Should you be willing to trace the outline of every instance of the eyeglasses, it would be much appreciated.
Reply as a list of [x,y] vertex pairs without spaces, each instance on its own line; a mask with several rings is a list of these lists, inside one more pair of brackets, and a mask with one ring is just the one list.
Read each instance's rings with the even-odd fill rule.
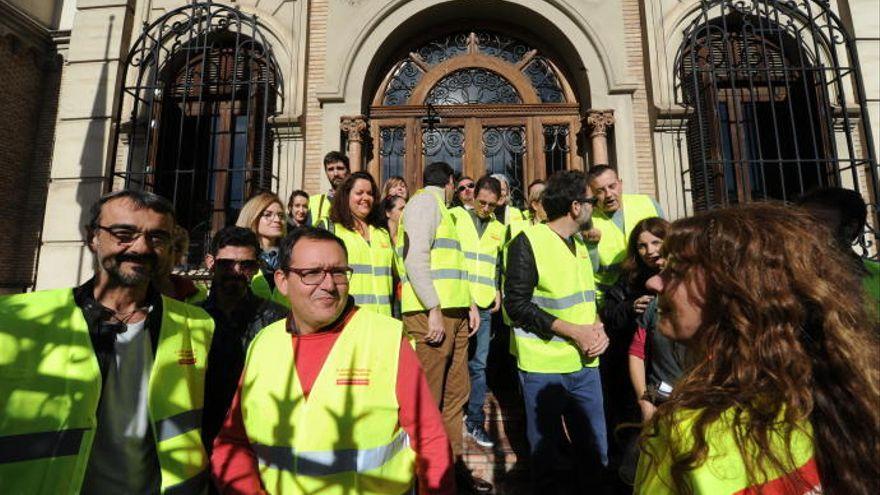
[[585,198],[581,198],[577,200],[576,201],[580,203],[584,203],[589,204],[594,207],[598,202],[598,197],[593,196],[595,197]]
[[348,285],[353,272],[352,267],[334,267],[325,269],[321,268],[296,268],[290,267],[285,271],[294,273],[299,276],[304,285],[318,285],[322,283],[329,273],[333,282],[338,285]]
[[147,240],[151,245],[159,247],[168,247],[172,242],[172,235],[169,231],[159,230],[142,231],[126,227],[109,227],[99,225],[95,227],[110,234],[116,240],[119,245],[130,245],[137,241],[141,236],[145,236]]
[[242,272],[246,272],[251,273],[255,272],[259,269],[260,263],[258,260],[249,260],[227,259],[219,258],[221,259],[215,259],[215,268],[219,270],[230,271],[237,267]]
[[281,221],[284,221],[286,218],[286,214],[283,212],[265,211],[261,214],[261,218],[265,220],[271,220],[276,217]]
[[474,183],[470,183],[466,184],[463,184],[458,186],[457,191],[460,192],[464,191],[466,189],[474,189],[475,185]]

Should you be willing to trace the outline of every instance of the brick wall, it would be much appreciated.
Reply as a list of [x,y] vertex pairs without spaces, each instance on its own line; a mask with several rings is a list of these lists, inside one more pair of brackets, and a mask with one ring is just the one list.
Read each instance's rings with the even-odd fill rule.
[[641,0],[621,0],[623,16],[627,65],[631,76],[638,82],[638,87],[632,96],[635,156],[636,163],[627,165],[635,166],[637,175],[637,185],[631,186],[630,191],[656,195],[656,185],[652,138],[645,77],[645,61],[644,44],[640,4]]
[[46,189],[51,158],[60,74],[60,65],[53,54],[28,46],[19,37],[9,34],[0,37],[0,71],[3,81],[3,89],[0,93],[0,177],[0,251],[3,261],[0,265],[0,293],[19,292],[33,286],[35,262],[46,198]]
[[322,159],[324,154],[331,150],[324,148],[333,144],[323,142],[323,114],[317,95],[324,81],[326,46],[327,21],[329,5],[329,0],[312,0],[309,7],[307,64],[305,73],[307,80],[306,84],[305,149],[305,158],[303,184],[303,189],[310,194],[322,192],[321,181],[321,176],[323,172]]

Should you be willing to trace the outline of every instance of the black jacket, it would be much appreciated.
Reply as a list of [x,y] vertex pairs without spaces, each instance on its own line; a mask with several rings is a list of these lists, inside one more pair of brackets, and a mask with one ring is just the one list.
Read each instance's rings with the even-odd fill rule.
[[606,353],[609,357],[626,355],[637,326],[637,321],[640,315],[635,312],[633,308],[634,301],[642,296],[652,294],[643,286],[647,278],[639,278],[631,284],[626,273],[622,273],[615,285],[605,291],[603,305],[600,309],[600,317],[604,324],[605,331],[610,340],[611,345]]
[[557,318],[543,310],[531,301],[534,289],[537,285],[539,276],[530,242],[526,236],[521,233],[508,245],[507,262],[505,266],[504,297],[503,302],[505,310],[516,327],[525,328],[551,334],[551,326]]

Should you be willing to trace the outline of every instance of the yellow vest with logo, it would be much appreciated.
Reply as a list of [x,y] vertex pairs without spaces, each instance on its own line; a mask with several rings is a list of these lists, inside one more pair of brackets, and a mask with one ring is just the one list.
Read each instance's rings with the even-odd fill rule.
[[[538,274],[538,281],[532,296],[532,302],[551,315],[573,324],[592,324],[596,322],[595,288],[592,269],[586,246],[579,235],[575,235],[575,255],[558,235],[544,223],[525,228],[524,234],[528,239],[533,253]],[[539,332],[532,329],[514,328],[510,346],[511,353],[516,356],[519,369],[530,372],[545,373],[568,373],[580,370],[584,367],[596,367],[599,363],[599,358],[587,358],[574,343],[556,334]]]
[[392,271],[394,263],[394,250],[388,232],[383,229],[369,226],[370,239],[369,243],[358,233],[348,229],[338,223],[331,223],[327,220],[328,229],[343,241],[347,249],[349,266],[354,270],[349,287],[349,293],[359,307],[391,317],[391,298],[393,291]]
[[458,236],[465,256],[472,300],[481,308],[488,308],[494,304],[495,294],[498,289],[496,275],[498,255],[501,249],[506,227],[493,217],[488,223],[482,237],[478,237],[476,228],[469,212],[461,206],[449,210],[455,219]]
[[626,256],[627,243],[633,229],[638,222],[644,219],[658,216],[658,212],[654,202],[649,196],[640,194],[623,194],[621,198],[624,220],[624,227],[623,231],[615,224],[611,217],[607,216],[597,208],[593,209],[592,218],[593,226],[601,231],[601,237],[597,246],[590,248],[598,250],[599,265],[594,267],[597,286],[601,292],[606,287],[613,286],[618,280],[620,273],[620,265]]
[[[786,473],[771,465],[763,466],[766,471],[766,479],[762,479],[760,473],[754,473],[758,480],[758,485],[752,485],[747,474],[745,463],[738,448],[732,423],[735,410],[729,409],[707,427],[706,435],[709,451],[706,459],[701,465],[686,473],[686,479],[695,495],[768,493],[773,494],[791,493],[804,495],[821,493],[818,470],[813,457],[812,429],[809,422],[805,422],[792,433],[791,441],[787,446],[782,432],[771,434],[770,443],[772,450],[787,463],[786,452],[790,452],[793,464]],[[676,445],[676,452],[683,452],[690,449],[693,444],[692,430],[695,418],[693,411],[675,413],[674,425],[671,429],[668,421],[662,424],[657,434],[647,435],[645,447],[648,453],[640,456],[634,493],[640,495],[672,495],[680,493],[674,489],[670,470],[672,461],[671,445]]]
[[399,423],[399,406],[396,396],[399,352],[403,330],[401,321],[359,309],[345,326],[326,359],[307,398],[303,393],[296,369],[292,342],[286,319],[274,323],[261,331],[249,348],[242,385],[241,406],[243,422],[259,464],[260,476],[264,487],[269,493],[288,494],[401,494],[411,487],[414,478],[415,454],[409,446],[409,438]]
[[270,288],[268,281],[263,274],[262,270],[258,270],[258,271],[251,280],[251,289],[254,294],[262,298],[279,304],[286,308],[290,309],[290,303],[286,296],[279,291],[277,286]]
[[[441,217],[441,221],[436,230],[430,253],[430,267],[433,284],[439,298],[442,309],[463,308],[469,307],[471,302],[465,260],[456,229],[455,220],[441,199],[422,190],[418,190],[412,197],[421,194],[430,194],[436,199]],[[400,267],[402,287],[401,306],[402,313],[418,312],[427,310],[419,299],[407,277],[405,266],[401,262]],[[404,226],[403,215],[407,214],[405,209],[400,219],[397,245],[401,258],[406,249],[407,239]]]
[[329,217],[332,201],[326,194],[317,194],[309,196],[309,210],[311,221],[311,225],[317,225],[325,218]]
[[[47,494],[74,494],[80,491],[88,464],[97,423],[96,413],[102,390],[102,376],[82,310],[77,306],[71,289],[56,289],[0,298],[0,485],[2,493]],[[209,482],[208,459],[201,440],[201,421],[206,363],[214,328],[213,320],[202,309],[162,296],[163,312],[159,339],[148,385],[148,410],[161,473],[162,493],[202,493]]]

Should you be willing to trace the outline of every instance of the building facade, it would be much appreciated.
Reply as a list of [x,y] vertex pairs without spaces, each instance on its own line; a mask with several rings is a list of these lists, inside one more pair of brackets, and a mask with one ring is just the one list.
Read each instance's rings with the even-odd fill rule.
[[[22,152],[0,147],[4,182],[0,208],[5,230],[17,240],[2,252],[16,254],[17,272],[0,270],[4,290],[19,290],[72,285],[91,275],[92,261],[82,238],[89,205],[107,190],[123,187],[147,188],[171,198],[192,239],[191,260],[197,262],[209,234],[234,220],[243,202],[256,191],[273,190],[284,198],[295,188],[315,193],[328,188],[320,160],[328,150],[344,149],[356,169],[369,170],[379,180],[398,174],[417,187],[423,165],[441,159],[470,176],[499,171],[510,176],[516,200],[528,183],[562,169],[608,164],[618,169],[626,190],[654,195],[672,219],[715,206],[765,199],[789,200],[817,186],[836,185],[857,189],[871,205],[870,222],[877,224],[878,171],[874,144],[880,141],[880,4],[875,0],[747,0],[235,0],[192,2],[181,0],[71,0],[51,2],[0,0],[0,6],[27,20],[31,39],[50,62],[29,76],[7,50],[8,16],[0,16],[0,66],[3,76],[20,70],[26,80],[1,105],[25,105],[25,94],[39,84],[41,99],[22,111],[21,122],[0,122],[24,142],[44,143]],[[862,247],[875,251],[876,235],[867,234]]]

